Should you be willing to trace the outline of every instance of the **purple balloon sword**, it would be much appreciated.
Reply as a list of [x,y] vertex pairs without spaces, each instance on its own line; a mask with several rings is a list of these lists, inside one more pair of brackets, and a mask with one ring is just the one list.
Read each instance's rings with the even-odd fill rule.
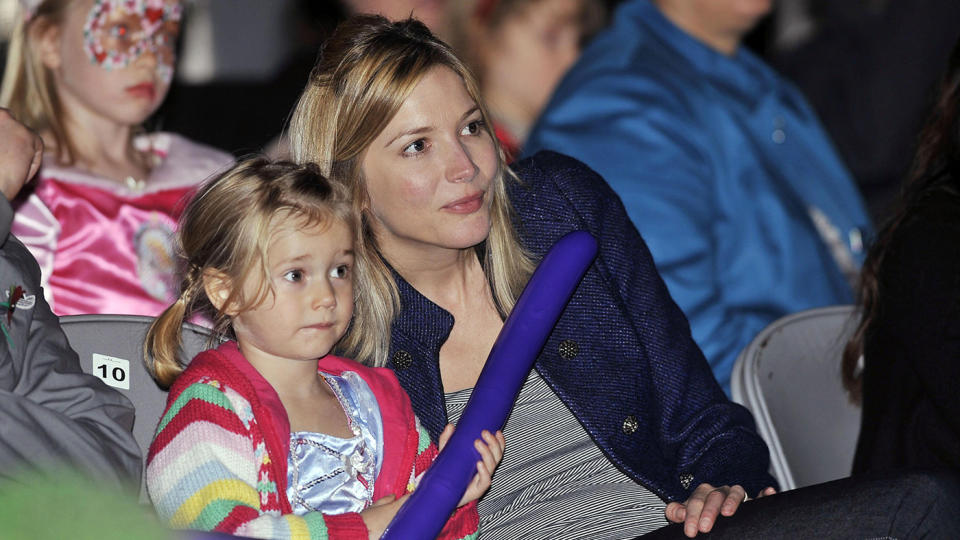
[[505,323],[490,353],[454,433],[444,449],[424,475],[418,487],[394,517],[381,539],[433,539],[439,534],[476,472],[476,463],[481,458],[472,445],[484,429],[492,433],[502,428],[524,381],[566,305],[597,253],[597,242],[586,231],[574,231],[564,236],[553,245],[534,272]]

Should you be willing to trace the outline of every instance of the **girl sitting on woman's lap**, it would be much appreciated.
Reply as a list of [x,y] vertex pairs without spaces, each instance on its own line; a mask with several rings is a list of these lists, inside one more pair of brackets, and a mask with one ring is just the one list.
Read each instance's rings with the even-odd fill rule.
[[[355,250],[356,220],[342,191],[319,174],[317,167],[257,160],[242,164],[203,187],[185,211],[179,235],[186,270],[179,299],[151,326],[145,346],[158,381],[171,387],[167,406],[148,454],[147,479],[150,497],[160,516],[176,527],[202,529],[263,538],[378,538],[438,452],[412,412],[409,399],[390,370],[368,367],[328,354],[345,333],[353,314],[355,278],[362,283],[366,264],[360,249]],[[475,446],[484,459],[477,464],[478,473],[449,522],[441,536],[458,539],[476,534],[478,520],[474,501],[490,486],[490,475],[502,456],[503,437],[485,432]],[[206,313],[231,340],[196,357],[185,370],[176,361],[181,323],[195,311]],[[442,447],[453,430],[449,426],[440,441]]]

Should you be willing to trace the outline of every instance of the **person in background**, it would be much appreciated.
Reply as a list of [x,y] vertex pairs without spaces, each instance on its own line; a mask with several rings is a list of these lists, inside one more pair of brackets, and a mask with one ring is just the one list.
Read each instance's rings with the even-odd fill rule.
[[134,409],[128,400],[93,376],[82,372],[76,355],[43,297],[38,265],[22,243],[9,232],[14,213],[9,202],[40,167],[43,146],[39,137],[20,123],[5,109],[0,109],[0,236],[0,392],[0,483],[0,491],[5,491],[22,481],[22,476],[56,478],[57,472],[66,468],[96,481],[97,485],[137,492],[141,466],[140,451],[130,432],[134,419]]
[[452,21],[448,26],[454,29],[449,41],[470,64],[479,81],[482,93],[495,123],[495,131],[510,162],[516,157],[530,129],[565,72],[577,59],[583,46],[604,24],[606,16],[604,3],[599,0],[469,0],[454,3],[450,10]]
[[898,208],[882,230],[869,253],[863,269],[860,289],[861,321],[843,356],[842,377],[854,401],[862,402],[863,414],[853,469],[854,474],[877,470],[917,467],[929,468],[942,467],[960,471],[960,397],[955,386],[960,377],[960,40],[953,50],[937,101],[921,135],[910,178],[904,186]]
[[859,194],[817,118],[797,90],[739,44],[746,33],[770,8],[771,0],[628,0],[619,6],[611,26],[594,39],[558,87],[526,143],[525,154],[549,148],[580,159],[603,176],[623,200],[630,217],[644,237],[672,296],[689,319],[695,341],[700,345],[722,387],[728,392],[731,370],[738,354],[767,324],[788,313],[819,306],[850,303],[863,254],[863,243],[872,229]]
[[103,0],[21,0],[22,12],[10,45],[0,98],[0,104],[43,137],[47,152],[37,179],[15,202],[14,232],[39,262],[46,299],[58,315],[90,313],[157,314],[176,296],[172,235],[184,198],[208,175],[232,162],[231,156],[170,133],[142,134],[139,126],[163,101],[173,76],[175,48],[183,6],[179,0],[142,0],[134,2],[111,2]]

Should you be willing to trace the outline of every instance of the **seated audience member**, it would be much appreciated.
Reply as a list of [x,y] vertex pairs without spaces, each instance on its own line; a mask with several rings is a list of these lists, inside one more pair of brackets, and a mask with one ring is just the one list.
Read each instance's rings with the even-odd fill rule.
[[479,81],[481,94],[488,105],[495,124],[495,132],[510,160],[516,157],[530,129],[565,72],[577,59],[584,43],[599,30],[604,22],[606,9],[602,0],[461,0],[451,5],[451,43],[470,63]]
[[0,105],[42,136],[47,150],[39,175],[14,204],[15,216],[12,231],[38,261],[46,300],[57,315],[100,313],[157,315],[177,296],[172,237],[183,202],[204,178],[233,161],[231,156],[169,132],[144,133],[141,125],[161,104],[172,81],[183,3],[179,0],[157,0],[130,2],[79,0],[20,0],[22,12],[13,32],[0,94]]
[[656,538],[676,538],[710,531],[711,537],[768,538],[786,534],[808,538],[924,535],[960,536],[957,489],[953,478],[901,473],[818,485],[774,495],[767,449],[755,431],[748,411],[726,399],[655,268],[644,243],[619,200],[599,175],[572,158],[545,151],[507,167],[473,76],[451,49],[415,20],[394,22],[367,16],[344,21],[325,44],[290,123],[291,147],[296,160],[315,163],[335,181],[346,183],[363,227],[358,243],[369,254],[365,287],[356,287],[358,309],[337,351],[368,364],[393,368],[425,430],[436,440],[448,421],[456,422],[469,400],[495,340],[536,263],[556,240],[572,230],[587,230],[599,241],[598,255],[578,287],[524,383],[503,432],[510,442],[489,492],[478,503],[483,538],[624,539],[652,532]]
[[561,83],[526,143],[525,154],[551,148],[578,158],[601,174],[622,198],[629,215],[645,239],[669,291],[689,319],[695,341],[700,345],[722,387],[728,391],[732,366],[741,349],[768,324],[783,315],[810,307],[853,302],[852,288],[862,257],[861,237],[870,231],[870,223],[856,188],[812,110],[795,88],[739,44],[745,33],[769,10],[770,1],[694,0],[628,0],[621,5],[610,28],[596,37]]
[[133,408],[127,399],[92,376],[82,373],[76,354],[70,347],[57,319],[45,301],[40,286],[40,269],[26,248],[9,232],[13,215],[9,201],[38,169],[42,151],[40,139],[12,117],[6,109],[0,109],[0,187],[4,195],[0,200],[0,354],[0,488],[26,469],[46,470],[56,466],[69,466],[104,483],[127,487],[135,486],[140,478],[140,452],[130,432],[134,418]]
[[[960,471],[960,394],[955,387],[960,379],[960,41],[953,52],[941,91],[931,116],[922,133],[912,172],[902,194],[899,206],[871,248],[862,273],[860,292],[862,320],[843,357],[843,378],[854,400],[862,400],[863,414],[853,473],[908,467],[947,467]],[[858,364],[862,354],[862,372]]]

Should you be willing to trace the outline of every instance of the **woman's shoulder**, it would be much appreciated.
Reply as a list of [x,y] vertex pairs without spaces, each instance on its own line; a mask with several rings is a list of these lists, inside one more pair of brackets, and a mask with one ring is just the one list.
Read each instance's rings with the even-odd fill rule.
[[556,197],[560,197],[568,204],[584,205],[591,206],[595,203],[599,203],[610,197],[616,197],[615,193],[600,175],[586,164],[571,156],[548,150],[542,150],[517,162],[512,168],[520,181],[511,192],[511,200],[522,199],[526,197],[533,196],[540,200]]

